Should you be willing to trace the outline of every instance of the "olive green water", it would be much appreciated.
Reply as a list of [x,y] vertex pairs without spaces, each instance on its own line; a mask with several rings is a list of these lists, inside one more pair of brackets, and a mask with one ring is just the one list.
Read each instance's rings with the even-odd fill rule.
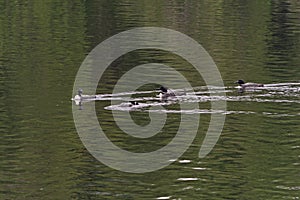
[[[226,86],[234,86],[233,82],[241,78],[252,82],[273,83],[300,82],[300,1],[129,1],[125,0],[115,1],[70,1],[47,0],[43,1],[0,1],[0,8],[0,159],[0,199],[183,199],[300,199],[300,120],[299,91],[292,95],[269,97],[270,102],[244,101],[228,102],[228,110],[250,111],[250,114],[228,114],[221,137],[211,153],[204,158],[198,159],[198,153],[210,120],[210,114],[202,114],[197,136],[190,148],[176,161],[167,167],[157,171],[143,174],[134,174],[122,172],[109,168],[91,156],[82,143],[75,129],[72,112],[73,85],[77,71],[85,57],[96,45],[115,34],[136,27],[153,26],[174,29],[191,37],[201,44],[211,55],[218,67]],[[137,51],[125,56],[114,63],[105,74],[99,93],[109,93],[120,76],[135,65],[150,62],[162,62],[171,66],[184,73],[194,87],[204,85],[203,81],[187,63],[175,56],[162,51]],[[109,101],[100,101],[95,103],[99,121],[115,143],[127,150],[148,152],[159,148],[173,137],[181,115],[171,113],[167,118],[172,122],[163,134],[148,140],[128,140],[113,123],[111,112],[102,108],[111,104]],[[150,123],[146,113],[133,112],[132,117],[139,125]],[[198,103],[201,108],[209,108],[209,103]],[[231,92],[232,96],[253,95]],[[272,98],[288,100],[272,102]]]

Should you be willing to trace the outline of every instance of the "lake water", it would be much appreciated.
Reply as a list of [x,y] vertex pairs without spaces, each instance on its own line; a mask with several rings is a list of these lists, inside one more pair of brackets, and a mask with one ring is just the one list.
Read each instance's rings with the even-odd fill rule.
[[[140,1],[68,1],[48,0],[44,1],[0,1],[0,128],[1,132],[0,149],[0,199],[197,199],[300,199],[300,193],[300,64],[300,1]],[[153,49],[133,51],[115,60],[107,69],[99,82],[96,93],[100,97],[79,106],[70,98],[74,97],[73,86],[77,72],[88,53],[101,42],[116,34],[137,27],[162,27],[178,31],[192,38],[204,47],[216,64],[224,82],[226,96],[218,96],[218,88],[207,90],[203,79],[187,61],[172,53]],[[170,165],[158,170],[145,173],[128,173],[111,168],[94,158],[81,141],[74,123],[73,112],[83,113],[95,107],[99,123],[109,139],[120,148],[137,153],[151,152],[163,147],[175,137],[182,115],[192,119],[200,117],[199,126],[196,130],[196,136],[187,150],[178,158],[169,161]],[[118,93],[115,97],[101,98],[112,93],[115,84],[129,70],[138,65],[155,62],[171,66],[187,78],[192,88],[179,85],[173,91],[185,91],[184,95],[175,101],[160,102],[157,98],[156,84],[148,84],[138,89],[147,93],[133,92],[127,98]],[[166,124],[159,133],[149,138],[135,138],[123,133],[114,121],[112,112],[121,117],[129,113],[133,121],[142,128],[151,122],[149,115],[159,117],[167,115]],[[198,155],[213,114],[225,116],[225,122],[221,135],[211,152],[202,159]],[[266,84],[265,87],[239,93],[234,82],[239,79]],[[211,104],[222,101],[227,101],[227,110],[211,110]],[[199,109],[179,110],[179,102],[189,104],[195,102]],[[168,83],[177,83],[177,78],[171,75],[164,79]],[[139,106],[125,107],[130,100],[138,100]],[[188,135],[196,123],[189,123],[185,130]],[[190,96],[185,92],[191,88],[196,92]],[[86,119],[86,127],[88,131],[90,121]]]

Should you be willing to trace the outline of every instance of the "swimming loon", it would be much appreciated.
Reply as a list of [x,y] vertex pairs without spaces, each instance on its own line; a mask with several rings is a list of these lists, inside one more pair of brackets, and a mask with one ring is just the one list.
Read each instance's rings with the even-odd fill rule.
[[263,84],[253,83],[245,83],[244,80],[239,80],[234,83],[240,84],[238,85],[243,89],[250,88],[261,87],[265,86]]
[[130,101],[131,104],[130,107],[135,105],[139,105],[140,104],[136,101]]
[[159,93],[158,97],[161,99],[165,99],[170,97],[174,97],[176,96],[174,92],[172,90],[165,88],[167,87],[162,86],[158,89],[162,92],[160,93]]
[[79,89],[78,92],[77,96],[76,94],[75,97],[74,96],[73,100],[81,100],[82,99],[82,95],[83,91],[82,89]]
[[85,99],[89,99],[96,98],[96,95],[83,95],[83,90],[81,89],[79,89],[78,92],[77,96],[76,94],[75,97],[71,100],[80,101]]

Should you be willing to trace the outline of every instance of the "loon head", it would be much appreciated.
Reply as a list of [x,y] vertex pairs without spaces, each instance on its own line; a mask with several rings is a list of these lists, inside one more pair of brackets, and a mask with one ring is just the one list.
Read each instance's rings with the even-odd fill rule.
[[84,91],[80,88],[78,91],[78,94],[81,98],[81,96],[83,92]]
[[240,85],[242,85],[246,83],[242,80],[239,80],[234,83],[236,83]]
[[167,93],[168,89],[165,87],[161,86],[159,89],[164,93]]

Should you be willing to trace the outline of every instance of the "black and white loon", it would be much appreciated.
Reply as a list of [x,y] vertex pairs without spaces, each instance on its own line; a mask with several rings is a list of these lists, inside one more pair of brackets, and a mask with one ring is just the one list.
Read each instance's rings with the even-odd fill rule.
[[168,89],[165,87],[162,86],[158,89],[162,92],[158,94],[160,95],[158,95],[160,99],[165,99],[170,97],[174,97],[176,96],[174,92],[172,90]]
[[250,88],[261,87],[265,86],[263,84],[255,83],[245,83],[244,80],[239,80],[234,83],[240,84],[238,85],[243,89]]

